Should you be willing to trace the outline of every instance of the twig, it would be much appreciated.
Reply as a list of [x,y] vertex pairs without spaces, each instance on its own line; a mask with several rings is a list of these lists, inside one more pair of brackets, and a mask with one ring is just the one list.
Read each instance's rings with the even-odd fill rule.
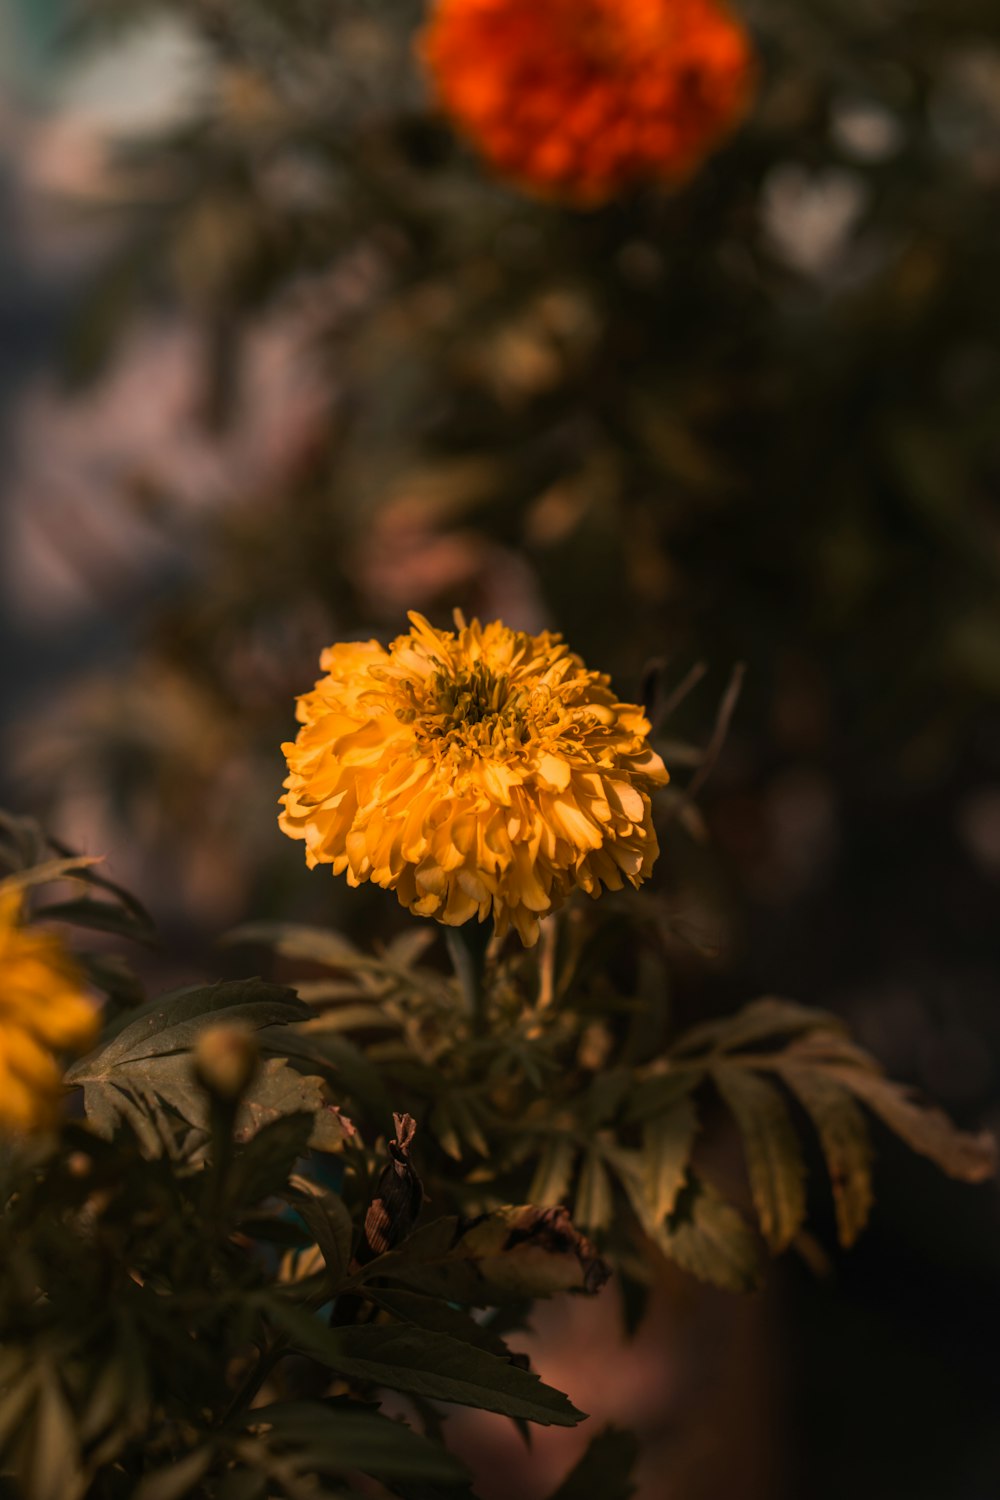
[[700,766],[685,791],[687,801],[693,801],[701,790],[717,762],[727,736],[731,720],[741,691],[746,669],[745,663],[737,663],[733,670],[729,683],[720,703],[713,732]]
[[654,730],[670,716],[697,685],[706,674],[708,669],[706,663],[702,661],[694,664],[679,684],[657,709],[656,719],[653,725]]

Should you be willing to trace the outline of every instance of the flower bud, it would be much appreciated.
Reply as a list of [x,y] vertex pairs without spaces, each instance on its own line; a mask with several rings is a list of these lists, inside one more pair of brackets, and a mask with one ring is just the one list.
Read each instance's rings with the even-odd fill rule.
[[257,1042],[252,1033],[236,1025],[218,1024],[205,1029],[199,1036],[195,1050],[194,1065],[197,1079],[208,1092],[224,1102],[235,1103],[246,1091],[257,1069],[259,1054]]

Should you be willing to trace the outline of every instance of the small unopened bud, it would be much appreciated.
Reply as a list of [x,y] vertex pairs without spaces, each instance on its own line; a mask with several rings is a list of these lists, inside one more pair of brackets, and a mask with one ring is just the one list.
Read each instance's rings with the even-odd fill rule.
[[207,1091],[224,1102],[234,1103],[245,1093],[256,1071],[259,1055],[258,1045],[252,1033],[239,1026],[220,1024],[205,1029],[199,1036],[195,1050],[194,1063],[196,1077]]

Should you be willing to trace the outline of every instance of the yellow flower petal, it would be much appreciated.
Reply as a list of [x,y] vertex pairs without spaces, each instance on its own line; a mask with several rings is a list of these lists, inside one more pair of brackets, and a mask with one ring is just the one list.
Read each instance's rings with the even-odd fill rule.
[[97,1012],[85,993],[83,979],[57,935],[22,923],[20,919],[20,897],[0,889],[0,1130],[26,1131],[49,1126],[57,1116],[63,1074],[54,1054],[65,1047],[84,1051],[96,1038]]
[[279,823],[285,833],[304,842],[308,864],[324,863],[356,885],[368,880],[395,891],[402,905],[453,926],[491,913],[501,934],[512,924],[527,944],[537,940],[539,917],[553,911],[575,887],[591,894],[647,878],[657,853],[649,795],[668,775],[648,742],[649,724],[638,707],[617,701],[605,676],[587,669],[556,635],[518,633],[500,624],[456,619],[456,632],[437,631],[423,616],[412,614],[410,631],[385,648],[373,642],[332,645],[320,659],[327,674],[297,703],[302,727],[295,742],[283,746],[289,770]]

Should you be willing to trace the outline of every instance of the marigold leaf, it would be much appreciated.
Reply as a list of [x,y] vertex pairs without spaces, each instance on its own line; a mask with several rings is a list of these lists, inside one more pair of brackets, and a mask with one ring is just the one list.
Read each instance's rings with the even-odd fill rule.
[[651,1074],[639,1079],[630,1090],[626,1115],[629,1122],[638,1122],[671,1110],[677,1102],[693,1092],[704,1076],[703,1068],[693,1063],[683,1063],[677,1066],[672,1065],[668,1071]]
[[[85,1112],[95,1131],[110,1139],[123,1121],[132,1127],[147,1154],[155,1157],[172,1150],[178,1119],[203,1132],[208,1126],[208,1096],[195,1078],[191,1055],[187,1051],[106,1065],[103,1055],[84,1072],[74,1067],[67,1080],[83,1087]],[[337,1150],[354,1128],[326,1098],[326,1085],[320,1077],[297,1073],[283,1058],[270,1058],[261,1066],[240,1106],[235,1131],[237,1140],[249,1141],[261,1127],[284,1116],[306,1112],[312,1120],[309,1144],[321,1150]]]
[[689,1177],[671,1217],[654,1239],[660,1248],[683,1269],[699,1278],[729,1290],[744,1291],[753,1289],[760,1284],[761,1269],[758,1241],[741,1214],[702,1179]]
[[228,945],[257,944],[271,948],[283,956],[322,964],[328,967],[345,968],[365,967],[373,963],[343,935],[332,930],[299,924],[272,922],[256,922],[243,925],[226,934],[225,940]]
[[584,1156],[574,1198],[574,1220],[585,1229],[601,1229],[606,1227],[613,1219],[614,1203],[611,1181],[599,1149],[593,1146]]
[[715,1053],[735,1051],[769,1039],[820,1030],[835,1034],[843,1029],[841,1021],[828,1013],[781,999],[766,997],[749,1004],[737,1013],[693,1027],[682,1035],[671,1050],[674,1056],[684,1056],[705,1050]]
[[995,1174],[997,1167],[997,1142],[992,1133],[985,1131],[973,1134],[959,1130],[941,1109],[921,1103],[912,1090],[877,1073],[839,1066],[826,1069],[826,1075],[850,1089],[892,1130],[915,1151],[931,1160],[949,1176],[970,1183],[985,1182]]
[[853,1244],[867,1223],[873,1200],[871,1174],[871,1146],[869,1130],[862,1112],[848,1089],[819,1070],[795,1067],[781,1068],[781,1076],[809,1115],[818,1134],[828,1169],[834,1201],[839,1241],[846,1248]]
[[846,1034],[839,1032],[831,1033],[823,1028],[812,1033],[801,1035],[790,1042],[781,1053],[775,1055],[775,1064],[791,1059],[798,1065],[826,1069],[836,1066],[842,1066],[862,1072],[881,1076],[881,1067],[873,1057]]
[[546,1142],[541,1153],[529,1193],[531,1201],[544,1207],[565,1203],[568,1196],[579,1148],[571,1138],[563,1135],[553,1135]]
[[372,1260],[365,1273],[384,1276],[470,1306],[496,1306],[508,1301],[551,1296],[560,1291],[595,1292],[606,1282],[609,1271],[587,1239],[576,1229],[563,1207],[543,1208],[528,1206],[503,1208],[468,1222],[445,1217],[415,1232],[396,1250]]
[[741,1132],[754,1203],[764,1237],[773,1251],[778,1252],[786,1248],[800,1227],[806,1212],[805,1167],[800,1146],[788,1108],[776,1086],[754,1073],[740,1068],[720,1066],[713,1070],[714,1081]]
[[158,942],[152,922],[140,920],[132,911],[112,902],[81,897],[36,908],[34,915],[36,920],[58,920],[75,926],[119,936],[151,946]]
[[41,885],[63,880],[82,880],[89,869],[100,862],[100,858],[81,856],[46,860],[29,868],[16,871],[0,880],[0,890],[11,889],[21,892]]
[[346,1276],[350,1262],[353,1239],[353,1223],[345,1205],[339,1196],[322,1188],[310,1179],[293,1177],[292,1185],[301,1194],[294,1199],[295,1209],[307,1226],[322,1254],[333,1286],[337,1286]]
[[255,978],[186,988],[151,1000],[137,1012],[132,1012],[104,1043],[75,1065],[67,1076],[69,1082],[83,1082],[119,1064],[187,1050],[194,1044],[200,1031],[219,1020],[258,1029],[308,1018],[312,1013],[290,989]]
[[294,1163],[307,1148],[314,1126],[314,1116],[309,1112],[295,1112],[270,1121],[261,1126],[246,1144],[235,1153],[226,1178],[226,1194],[230,1201],[240,1205],[257,1203],[284,1188]]
[[583,1418],[565,1396],[514,1364],[445,1334],[407,1327],[375,1327],[329,1328],[308,1311],[286,1303],[271,1302],[272,1319],[290,1336],[293,1346],[344,1377],[430,1399],[471,1406],[546,1425],[573,1426]]
[[436,1297],[409,1290],[380,1287],[365,1287],[365,1296],[398,1319],[429,1331],[445,1333],[500,1357],[509,1358],[509,1353],[502,1339],[486,1325],[477,1322],[468,1312]]
[[681,1096],[663,1113],[646,1121],[643,1130],[642,1152],[642,1183],[648,1218],[643,1220],[654,1227],[662,1224],[664,1219],[673,1211],[677,1197],[683,1185],[698,1125],[694,1103],[689,1096]]
[[260,1068],[242,1101],[235,1128],[237,1140],[248,1139],[270,1121],[303,1111],[312,1115],[312,1128],[308,1144],[317,1150],[337,1151],[346,1139],[356,1136],[355,1127],[328,1098],[325,1080],[315,1075],[301,1073],[283,1058],[269,1058]]
[[336,1405],[317,1401],[276,1403],[251,1410],[244,1425],[257,1431],[267,1447],[290,1453],[305,1470],[333,1476],[356,1470],[380,1478],[410,1477],[460,1482],[468,1475],[464,1465],[440,1445],[419,1434],[402,1422],[393,1420],[356,1401]]

